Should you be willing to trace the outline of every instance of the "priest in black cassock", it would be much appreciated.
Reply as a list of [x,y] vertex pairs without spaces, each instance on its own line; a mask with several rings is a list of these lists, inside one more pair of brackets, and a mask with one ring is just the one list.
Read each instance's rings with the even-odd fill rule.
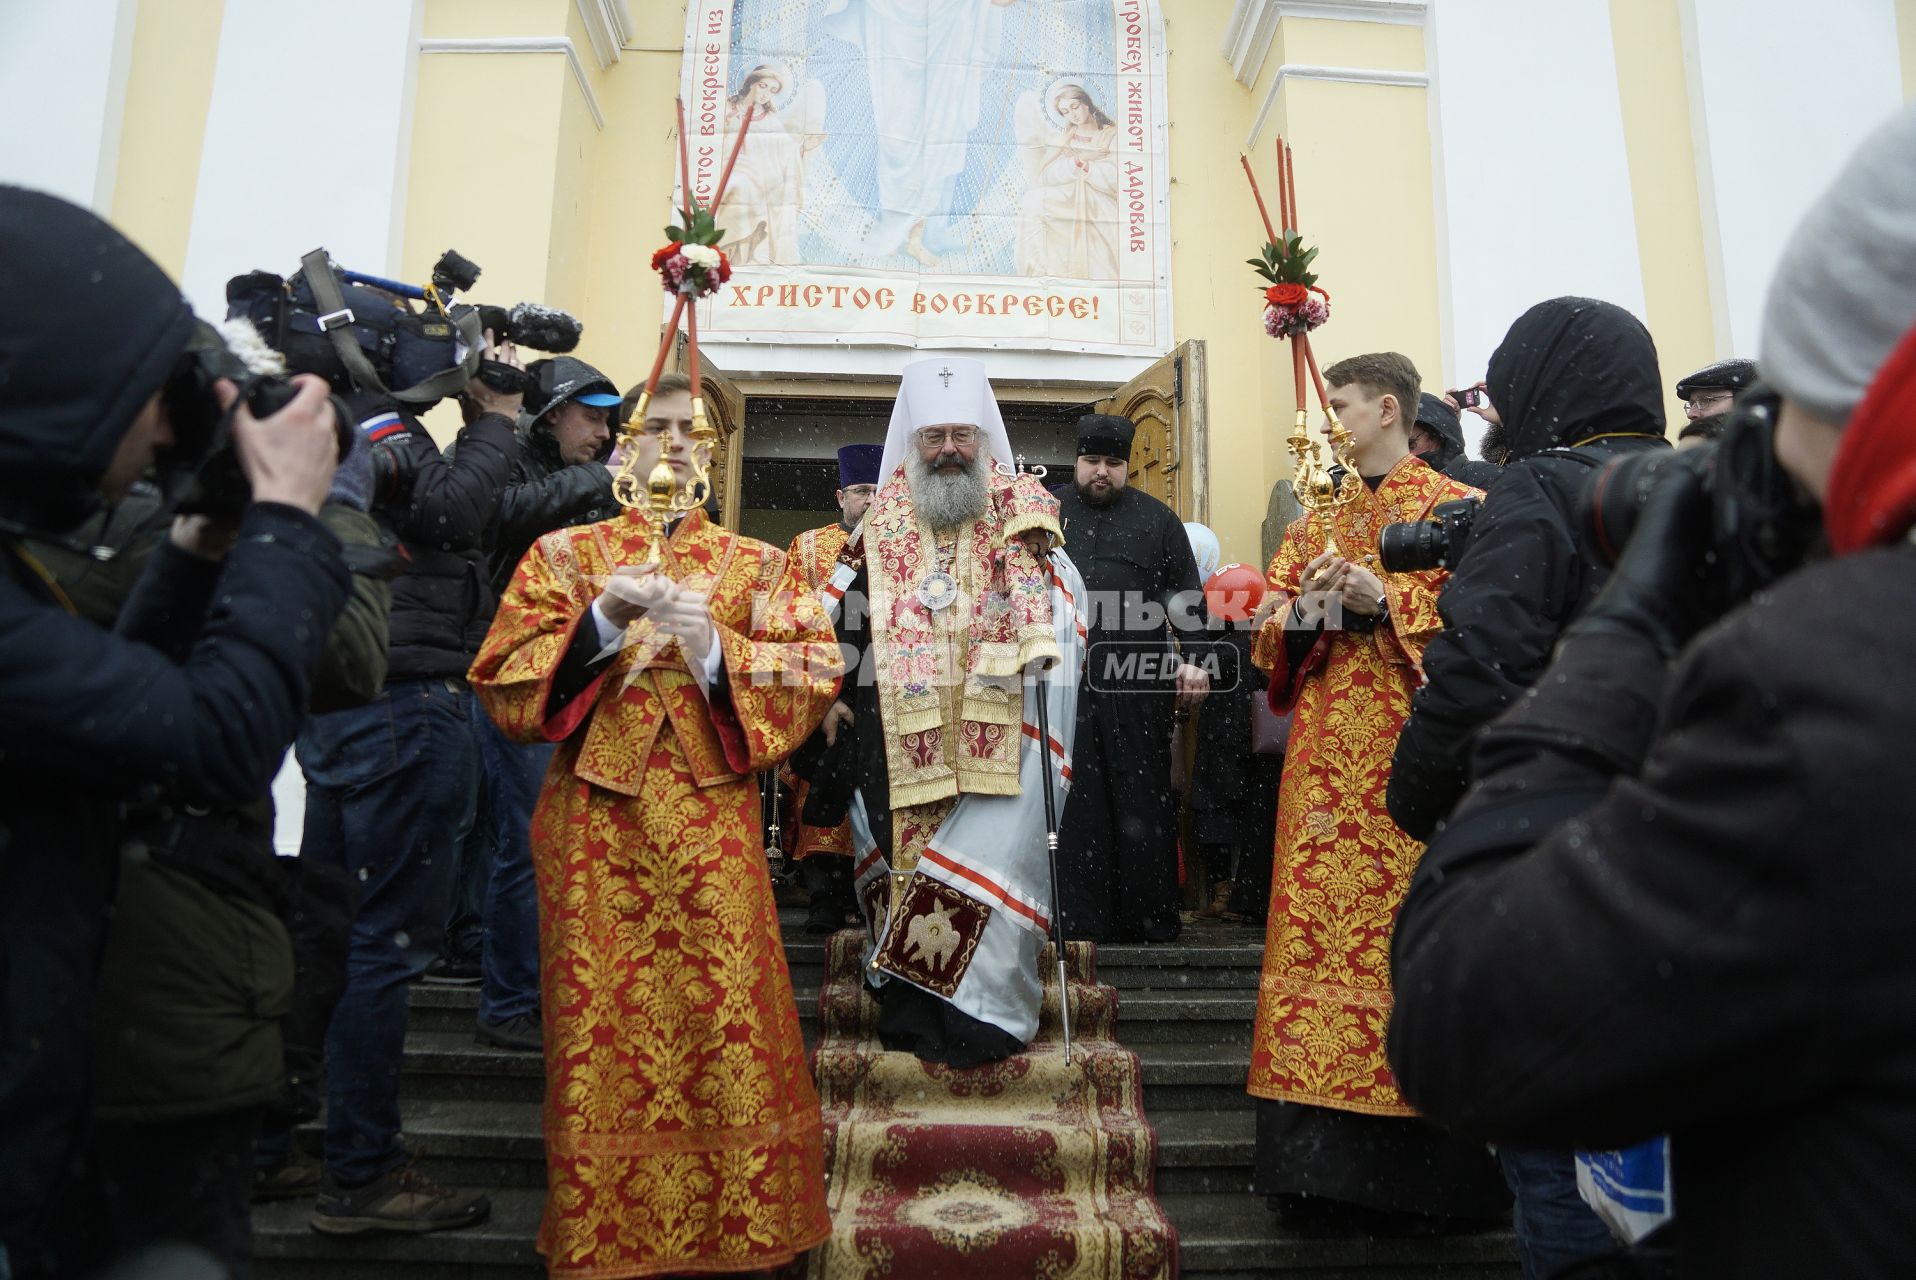
[[1194,709],[1210,689],[1200,656],[1206,651],[1201,586],[1190,544],[1180,519],[1166,504],[1127,484],[1134,424],[1124,417],[1090,413],[1079,420],[1075,481],[1056,488],[1067,548],[1085,578],[1091,623],[1086,670],[1078,701],[1071,788],[1060,826],[1061,911],[1066,937],[1104,942],[1171,942],[1180,932],[1176,844],[1177,826],[1171,756],[1174,713],[1179,705]]

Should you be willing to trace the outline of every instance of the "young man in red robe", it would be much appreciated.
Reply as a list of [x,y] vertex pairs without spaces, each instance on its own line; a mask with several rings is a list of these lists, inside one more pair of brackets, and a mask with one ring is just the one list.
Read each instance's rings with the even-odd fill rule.
[[[539,888],[548,1194],[538,1243],[555,1278],[764,1271],[784,1264],[826,1237],[820,1107],[809,1076],[759,830],[755,772],[774,766],[813,731],[836,694],[841,666],[831,626],[814,596],[785,576],[779,550],[728,531],[694,508],[665,537],[643,511],[541,537],[516,569],[470,677],[490,716],[514,741],[559,743],[533,819],[532,854]],[[691,395],[677,389],[656,395],[629,443],[644,478],[663,452],[683,488],[691,471]]]
[[1392,1002],[1389,962],[1391,926],[1424,846],[1393,823],[1384,802],[1393,749],[1420,681],[1423,649],[1442,626],[1435,606],[1445,571],[1387,572],[1379,561],[1379,534],[1386,524],[1429,519],[1435,504],[1481,493],[1428,468],[1407,446],[1420,395],[1420,377],[1410,360],[1394,352],[1350,357],[1324,371],[1331,405],[1353,440],[1341,505],[1303,515],[1289,526],[1266,575],[1270,591],[1254,623],[1253,663],[1270,673],[1270,705],[1293,716],[1279,794],[1272,889],[1248,1089],[1259,1101],[1254,1188],[1300,1226],[1338,1226],[1368,1233],[1421,1228],[1429,1218],[1480,1219],[1502,1212],[1509,1199],[1484,1147],[1459,1143],[1420,1120],[1398,1092],[1385,1055],[1384,1033]]

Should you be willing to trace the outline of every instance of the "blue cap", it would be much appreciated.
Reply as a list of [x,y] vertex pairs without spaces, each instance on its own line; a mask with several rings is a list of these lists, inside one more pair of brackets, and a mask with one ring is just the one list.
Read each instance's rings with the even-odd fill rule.
[[622,403],[622,397],[615,394],[599,392],[593,392],[570,397],[578,402],[591,406],[600,407],[609,407],[618,405]]
[[841,447],[837,452],[839,481],[839,488],[848,488],[857,485],[876,485],[885,447],[879,444],[853,444]]

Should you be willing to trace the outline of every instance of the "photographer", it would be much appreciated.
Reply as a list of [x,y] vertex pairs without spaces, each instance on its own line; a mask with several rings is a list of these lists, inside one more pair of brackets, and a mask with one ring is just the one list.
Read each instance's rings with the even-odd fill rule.
[[[537,905],[529,842],[532,813],[553,745],[510,743],[476,704],[472,710],[483,780],[477,823],[462,853],[462,900],[479,908],[463,912],[483,921],[477,1042],[494,1047],[534,1053],[542,1046],[539,1009]],[[526,371],[530,387],[510,481],[504,490],[492,529],[491,573],[494,590],[504,591],[527,548],[551,530],[608,519],[618,512],[608,464],[620,394],[612,380],[582,360],[564,355],[533,362]]]
[[229,412],[233,454],[251,492],[229,545],[209,546],[195,525],[176,525],[169,537],[181,553],[213,554],[217,568],[169,552],[158,557],[138,590],[166,607],[138,611],[116,635],[82,619],[27,540],[66,541],[102,504],[115,505],[158,458],[189,471],[208,458],[218,433],[186,417],[187,350],[199,327],[180,292],[142,252],[92,214],[47,195],[0,186],[0,362],[0,706],[0,827],[0,1144],[0,1243],[15,1276],[73,1273],[102,1263],[113,1241],[93,1223],[100,1195],[89,1121],[94,993],[123,840],[122,800],[157,783],[190,804],[239,804],[264,794],[297,727],[322,648],[349,592],[339,541],[315,519],[337,467],[338,436],[323,381],[299,379],[290,403],[260,422],[227,380],[212,384],[209,421]]
[[[1916,690],[1906,672],[1916,628],[1916,223],[1907,196],[1916,180],[1916,110],[1905,109],[1869,139],[1792,235],[1769,292],[1761,364],[1781,398],[1770,449],[1766,410],[1740,411],[1721,445],[1682,455],[1653,480],[1617,569],[1528,697],[1481,736],[1474,790],[1427,852],[1399,921],[1392,962],[1400,994],[1390,1029],[1391,1056],[1407,1095],[1436,1120],[1492,1141],[1611,1148],[1670,1133],[1680,1273],[1687,1277],[1902,1277],[1916,1242],[1916,1046],[1916,957],[1907,940],[1916,869],[1907,852],[1916,811],[1905,755],[1916,734]],[[1816,497],[1833,556],[1740,599],[1791,563],[1780,478]]]
[[1622,309],[1593,299],[1559,298],[1535,305],[1516,321],[1490,360],[1487,382],[1511,456],[1474,521],[1437,608],[1445,626],[1424,655],[1425,683],[1417,692],[1393,758],[1387,801],[1391,817],[1407,834],[1426,840],[1465,791],[1470,744],[1476,733],[1537,679],[1563,629],[1603,583],[1579,533],[1578,506],[1584,485],[1599,466],[1622,453],[1669,447],[1662,434],[1662,403],[1656,353],[1648,329]]
[[1469,458],[1461,422],[1457,410],[1445,399],[1427,392],[1421,392],[1415,422],[1409,434],[1410,452],[1425,461],[1432,469],[1473,487],[1487,489],[1502,475],[1498,464]]
[[[435,1230],[478,1224],[491,1212],[484,1194],[440,1187],[414,1170],[400,1136],[399,1079],[407,1020],[408,987],[438,952],[462,836],[473,819],[478,787],[477,743],[465,673],[489,624],[495,601],[484,547],[517,451],[515,421],[522,399],[474,376],[464,386],[468,421],[444,456],[415,416],[385,403],[362,421],[382,483],[372,513],[387,537],[403,546],[410,565],[393,583],[388,674],[384,689],[364,706],[311,717],[299,736],[298,757],[308,785],[301,855],[342,869],[361,885],[361,903],[351,932],[348,981],[328,1033],[325,1168],[313,1226],[334,1233]],[[517,365],[510,343],[492,352],[499,364]]]

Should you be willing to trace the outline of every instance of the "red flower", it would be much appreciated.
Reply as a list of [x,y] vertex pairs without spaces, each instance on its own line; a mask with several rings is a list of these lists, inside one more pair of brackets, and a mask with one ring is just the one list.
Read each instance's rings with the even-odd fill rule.
[[665,261],[680,251],[681,247],[681,242],[674,241],[656,251],[651,260],[653,270],[662,270]]
[[723,285],[729,278],[732,273],[732,269],[728,259],[722,250],[718,250],[719,261],[716,269],[712,273],[714,285]]
[[1301,305],[1307,300],[1309,292],[1305,286],[1292,283],[1280,283],[1272,285],[1263,292],[1268,304],[1282,308],[1295,307]]

